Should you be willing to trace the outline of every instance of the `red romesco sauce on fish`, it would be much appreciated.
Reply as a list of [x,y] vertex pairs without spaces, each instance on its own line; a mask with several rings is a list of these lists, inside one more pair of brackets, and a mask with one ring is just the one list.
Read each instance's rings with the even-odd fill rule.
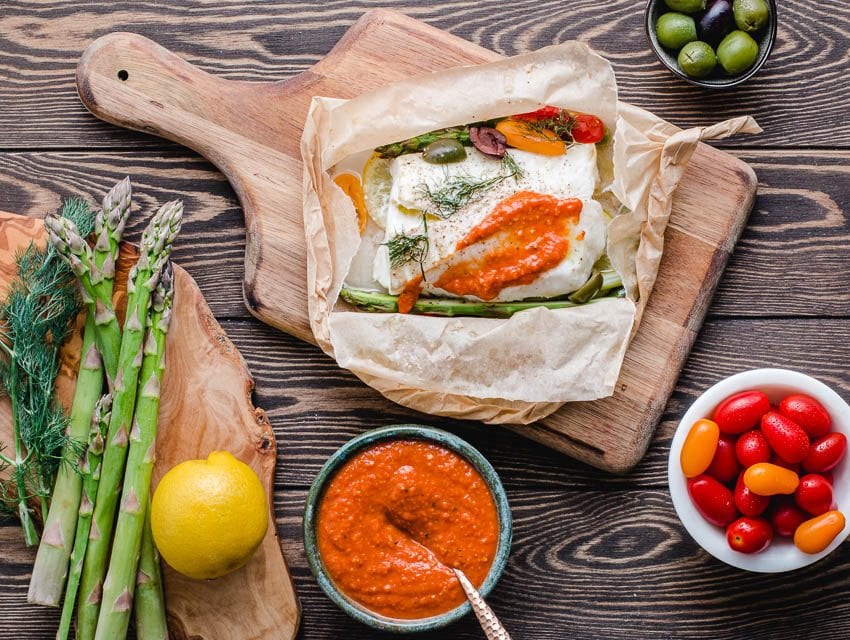
[[323,564],[337,588],[371,611],[391,618],[412,619],[425,618],[449,611],[466,601],[464,595],[450,567],[461,568],[475,585],[482,585],[495,556],[499,534],[498,516],[494,500],[484,480],[466,460],[439,445],[413,440],[400,440],[374,446],[354,456],[331,478],[320,504],[317,522],[317,543]]
[[455,248],[459,251],[498,234],[497,244],[485,254],[452,264],[436,279],[435,286],[459,296],[473,295],[485,300],[492,300],[506,287],[531,283],[542,273],[558,265],[566,256],[570,247],[568,236],[569,225],[579,220],[583,202],[574,198],[562,200],[550,195],[524,191],[515,194],[499,202],[490,214],[457,243]]

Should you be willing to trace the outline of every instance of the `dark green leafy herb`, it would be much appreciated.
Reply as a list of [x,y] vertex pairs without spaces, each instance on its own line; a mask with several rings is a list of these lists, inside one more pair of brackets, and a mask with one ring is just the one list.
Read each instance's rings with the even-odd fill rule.
[[[11,399],[14,441],[0,452],[0,465],[9,468],[9,479],[0,483],[0,500],[16,507],[28,545],[38,544],[38,535],[33,518],[31,500],[40,502],[42,517],[46,516],[50,491],[56,471],[63,460],[63,450],[78,453],[78,447],[70,443],[66,434],[67,419],[54,397],[54,382],[59,370],[58,350],[71,329],[71,324],[81,307],[76,280],[63,259],[49,246],[43,250],[32,244],[16,257],[18,274],[0,308],[0,380],[4,391]],[[73,199],[65,203],[62,214],[72,219],[89,234],[93,225],[93,213],[84,201]]]
[[424,261],[429,250],[429,242],[427,228],[427,219],[423,214],[423,233],[410,235],[402,233],[396,235],[384,244],[388,248],[390,263],[391,267],[396,268],[413,261],[418,262],[424,279]]
[[572,131],[576,123],[575,118],[566,111],[562,110],[559,115],[534,121],[528,121],[530,128],[539,133],[550,131],[554,133],[559,139],[569,143],[573,143]]

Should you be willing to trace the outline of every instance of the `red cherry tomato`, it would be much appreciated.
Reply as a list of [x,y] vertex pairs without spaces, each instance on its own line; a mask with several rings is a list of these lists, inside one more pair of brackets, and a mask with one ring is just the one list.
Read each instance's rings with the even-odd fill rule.
[[574,117],[574,124],[571,131],[571,135],[576,142],[589,144],[600,142],[605,136],[605,127],[602,121],[598,117],[587,114],[576,114]]
[[808,520],[810,516],[802,510],[791,500],[787,499],[782,499],[773,509],[770,516],[770,520],[777,534],[784,537],[792,537],[799,525]]
[[772,526],[763,518],[742,517],[730,524],[727,530],[727,542],[733,550],[743,553],[759,553],[768,547],[773,537]]
[[810,447],[809,438],[805,430],[792,420],[780,413],[770,411],[761,418],[761,429],[771,447],[779,457],[788,462],[793,463],[801,462],[808,455]]
[[715,453],[710,465],[706,471],[706,473],[723,483],[728,484],[737,478],[740,468],[736,455],[734,439],[724,435],[719,438]]
[[779,410],[782,414],[802,427],[811,438],[819,438],[824,436],[829,432],[831,425],[831,419],[825,408],[816,399],[804,394],[794,394],[786,397],[780,402]]
[[767,440],[762,432],[757,430],[753,430],[745,433],[740,436],[736,444],[736,454],[739,462],[744,468],[763,462],[769,462],[771,458],[771,451]]
[[556,118],[562,113],[562,109],[552,106],[545,106],[537,110],[512,116],[511,118],[528,121],[536,121],[551,118]]
[[713,418],[723,433],[736,434],[749,430],[755,427],[764,414],[770,410],[770,401],[763,392],[756,390],[742,392],[731,396],[720,403],[714,411]]
[[811,515],[819,515],[830,510],[833,503],[833,489],[831,484],[822,476],[818,474],[809,474],[802,477],[798,486],[794,493],[794,500],[799,507]]
[[697,509],[707,521],[714,525],[724,527],[733,521],[738,515],[734,503],[732,491],[714,478],[706,475],[701,475],[688,481],[688,490],[692,500]]
[[743,480],[744,474],[741,472],[736,483],[733,495],[735,505],[739,512],[746,516],[758,516],[765,512],[770,504],[771,497],[767,496],[762,496],[754,493],[745,485]]
[[847,440],[843,433],[831,433],[812,443],[809,453],[802,463],[804,469],[811,472],[824,472],[832,469],[840,462],[844,455],[847,447]]
[[777,455],[775,453],[772,457],[770,462],[773,464],[795,472],[795,473],[799,473],[800,469],[800,463],[791,463],[784,460]]
[[833,473],[828,471],[829,472],[822,472],[821,474],[824,478],[830,485],[834,487],[834,478]]

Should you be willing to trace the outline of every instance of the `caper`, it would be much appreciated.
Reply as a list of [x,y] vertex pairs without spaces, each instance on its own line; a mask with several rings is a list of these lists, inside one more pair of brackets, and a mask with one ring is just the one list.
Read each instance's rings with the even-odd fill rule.
[[442,138],[435,141],[426,146],[423,152],[423,160],[433,164],[445,164],[464,160],[467,156],[466,150],[460,142],[454,139]]
[[731,75],[738,75],[753,65],[759,54],[759,46],[752,37],[743,31],[738,30],[730,33],[722,40],[717,50],[717,57],[722,67]]
[[671,10],[687,13],[695,13],[704,10],[706,6],[706,0],[665,0],[665,2]]
[[604,278],[601,272],[595,272],[583,286],[568,296],[569,301],[578,304],[584,304],[593,298],[600,290],[604,282]]
[[706,76],[715,68],[717,61],[715,53],[711,46],[705,42],[695,41],[684,46],[680,52],[678,58],[678,63],[685,74],[692,78],[700,78]]
[[734,0],[733,5],[733,11],[735,23],[740,30],[749,33],[754,33],[760,30],[764,27],[768,20],[770,12],[769,6],[765,0]]
[[656,34],[660,43],[665,47],[678,50],[686,44],[693,41],[697,40],[697,32],[695,22],[693,18],[681,13],[669,12],[660,16],[656,24]]

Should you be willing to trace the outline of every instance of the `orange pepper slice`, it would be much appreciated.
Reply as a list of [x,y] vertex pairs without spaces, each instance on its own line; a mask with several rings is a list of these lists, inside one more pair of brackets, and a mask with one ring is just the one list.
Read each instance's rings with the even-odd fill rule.
[[840,511],[832,510],[806,521],[799,525],[794,534],[794,544],[805,553],[814,554],[823,551],[845,527],[845,517]]
[[358,218],[358,225],[361,236],[365,230],[368,218],[364,198],[362,185],[360,180],[357,175],[350,173],[343,173],[335,176],[334,181],[353,202]]
[[496,130],[503,134],[508,145],[517,149],[549,156],[555,156],[564,154],[566,150],[566,144],[552,131],[548,129],[537,129],[533,123],[511,119],[505,119],[495,125]]
[[769,496],[780,494],[789,495],[795,491],[799,483],[799,476],[795,472],[780,466],[769,463],[757,463],[746,470],[744,476],[744,484],[749,490],[758,495]]
[[689,431],[682,448],[680,456],[680,462],[683,473],[688,478],[693,478],[705,472],[711,464],[717,449],[720,434],[718,425],[713,421],[706,419],[700,419],[694,423]]

